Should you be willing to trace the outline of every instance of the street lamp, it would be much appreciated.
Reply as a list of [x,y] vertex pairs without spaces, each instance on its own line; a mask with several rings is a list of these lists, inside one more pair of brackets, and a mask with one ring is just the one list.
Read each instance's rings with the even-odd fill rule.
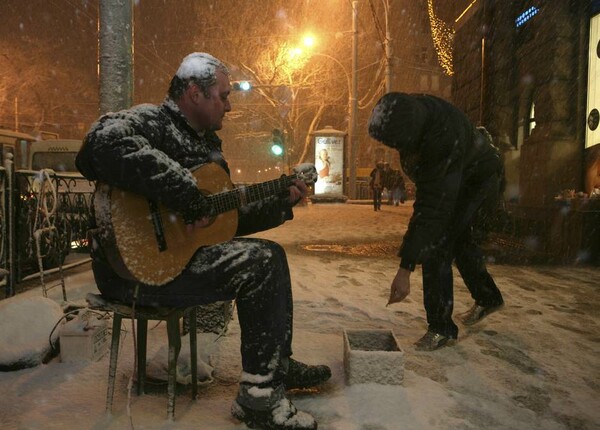
[[349,97],[350,99],[352,89],[351,88],[352,84],[350,75],[347,70],[345,66],[336,58],[330,55],[322,53],[312,53],[311,56],[317,56],[324,57],[330,59],[339,65],[343,71],[346,78],[347,84],[347,88]]
[[358,101],[357,97],[358,91],[358,1],[352,1],[352,88],[350,100],[350,119],[349,130],[350,152],[349,160],[350,164],[349,193],[352,199],[356,199],[356,160],[358,144],[357,141],[356,127],[357,123]]
[[348,194],[349,194],[351,198],[355,198],[356,182],[356,165],[355,158],[356,148],[353,149],[353,142],[355,142],[356,116],[357,108],[355,86],[352,85],[354,81],[351,77],[346,68],[339,60],[334,57],[327,54],[319,53],[313,53],[312,56],[320,56],[330,59],[339,65],[343,71],[346,78],[348,95],[348,140],[350,147],[348,158],[349,169],[350,173]]
[[[358,103],[357,99],[358,89],[358,1],[354,0],[352,4],[352,90],[350,100],[350,121],[349,130],[350,152],[350,167],[349,190],[350,198],[356,198],[356,159],[358,146],[356,129],[357,121]],[[391,55],[389,23],[389,10],[390,12],[389,0],[382,0],[385,14],[385,36],[384,45],[386,60],[386,71],[385,76],[386,88],[386,92],[391,92]]]
[[391,42],[391,36],[389,28],[389,21],[390,11],[389,0],[382,0],[385,16],[385,31],[384,48],[386,65],[385,72],[385,83],[386,93],[391,92],[391,58],[392,58],[390,42]]
[[353,17],[352,24],[352,71],[349,75],[344,65],[337,59],[327,54],[317,53],[312,53],[313,56],[323,56],[331,59],[340,65],[345,74],[347,82],[349,98],[348,109],[349,118],[348,131],[348,140],[350,148],[348,159],[349,165],[349,195],[352,199],[356,198],[356,171],[357,135],[357,124],[358,102],[358,82],[357,78],[358,72],[358,2],[355,0],[352,4]]

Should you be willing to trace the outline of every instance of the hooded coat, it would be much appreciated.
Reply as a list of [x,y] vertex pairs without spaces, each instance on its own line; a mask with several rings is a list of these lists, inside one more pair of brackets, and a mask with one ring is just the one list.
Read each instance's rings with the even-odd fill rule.
[[403,171],[416,185],[416,194],[413,214],[398,254],[401,258],[401,267],[412,270],[422,262],[423,257],[445,237],[452,233],[448,231],[459,200],[479,192],[478,185],[495,173],[502,175],[503,168],[499,152],[489,139],[476,129],[465,114],[449,103],[437,97],[428,95],[410,95],[402,93],[387,93],[376,105],[369,121],[369,135],[387,146],[398,150]]

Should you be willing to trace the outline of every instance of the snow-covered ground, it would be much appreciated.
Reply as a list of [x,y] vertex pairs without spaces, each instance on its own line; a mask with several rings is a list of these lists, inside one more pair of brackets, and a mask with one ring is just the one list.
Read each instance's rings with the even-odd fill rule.
[[[600,269],[596,267],[557,267],[490,264],[490,270],[504,295],[506,308],[469,329],[461,326],[457,345],[432,352],[416,352],[412,344],[426,331],[419,269],[413,276],[412,293],[406,301],[386,308],[389,285],[399,264],[395,253],[412,210],[410,206],[386,207],[375,213],[370,205],[319,204],[296,208],[294,220],[279,228],[259,235],[282,243],[288,252],[294,288],[295,302],[294,356],[304,362],[329,364],[334,372],[331,380],[317,391],[291,394],[296,405],[317,417],[320,429],[353,430],[484,429],[600,429]],[[199,399],[191,401],[189,388],[177,396],[175,422],[166,421],[166,394],[160,392],[139,397],[132,393],[128,415],[127,385],[133,368],[132,336],[125,335],[120,354],[113,413],[109,418],[104,412],[108,364],[108,356],[97,362],[77,364],[61,363],[59,359],[31,369],[1,373],[0,428],[5,429],[190,429],[225,430],[246,428],[231,417],[229,411],[240,371],[239,328],[234,318],[228,334],[210,345],[210,364],[214,367],[213,382],[200,388]],[[344,329],[391,329],[404,349],[404,385],[390,386],[374,384],[347,385],[344,376],[342,333]],[[153,368],[165,362],[166,329],[163,323],[150,331],[148,360]],[[96,291],[89,270],[67,278],[68,300],[82,299],[88,291]],[[455,313],[466,311],[472,302],[459,276],[455,277]],[[42,295],[40,288],[20,294],[21,299]],[[59,302],[58,290],[50,294]]]

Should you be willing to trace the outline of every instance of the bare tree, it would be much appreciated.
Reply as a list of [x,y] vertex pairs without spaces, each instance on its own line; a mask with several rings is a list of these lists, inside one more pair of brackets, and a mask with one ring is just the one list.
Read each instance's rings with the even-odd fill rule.
[[[21,127],[25,124],[32,126],[34,130],[39,128],[44,123],[47,112],[44,108],[39,108],[43,103],[43,98],[40,90],[48,81],[47,77],[40,76],[35,68],[30,67],[31,59],[26,57],[21,49],[17,49],[5,42],[0,41],[0,69],[2,73],[0,77],[0,124],[7,128]],[[44,61],[44,57],[40,56],[38,61]]]
[[[211,24],[220,37],[214,44],[205,40],[205,46],[231,65],[234,80],[246,79],[253,82],[252,94],[235,96],[235,140],[268,140],[273,129],[280,129],[285,133],[289,165],[306,160],[309,148],[311,131],[321,126],[324,117],[345,119],[349,99],[348,72],[350,65],[349,58],[350,46],[335,35],[347,28],[350,14],[345,17],[334,13],[329,4],[329,11],[319,2],[294,2],[275,0],[260,2],[260,8],[255,3],[251,12],[239,13],[239,3],[232,0],[221,0],[208,7],[198,4],[197,14],[207,25]],[[300,38],[305,31],[312,31],[319,40],[319,47],[309,49],[300,45]],[[329,13],[327,29],[323,30],[317,19],[325,13]]]
[[[96,35],[88,30],[96,28],[94,18],[81,9],[77,10],[69,5],[57,4],[58,10],[44,14],[37,13],[44,4],[36,1],[17,7],[14,3],[1,11],[7,19],[0,33],[0,125],[37,135],[41,130],[56,132],[67,137],[76,137],[82,135],[85,128],[97,115],[97,90],[95,77],[96,49],[95,44],[85,44],[85,40],[94,40]],[[68,45],[75,37],[77,46]]]

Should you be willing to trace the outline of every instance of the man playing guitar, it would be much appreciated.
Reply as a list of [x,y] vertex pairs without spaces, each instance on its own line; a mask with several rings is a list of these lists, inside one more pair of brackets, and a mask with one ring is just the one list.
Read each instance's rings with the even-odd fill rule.
[[[207,53],[194,53],[185,57],[171,82],[167,97],[160,106],[145,104],[102,116],[91,128],[77,157],[77,167],[85,177],[97,182],[95,209],[97,226],[92,245],[92,267],[99,290],[109,299],[145,306],[185,307],[235,299],[241,331],[242,373],[238,395],[232,406],[232,415],[252,427],[283,429],[316,429],[317,424],[309,414],[297,411],[284,392],[293,388],[305,388],[325,382],[332,375],[327,365],[309,366],[292,359],[292,298],[290,274],[285,253],[281,246],[271,241],[240,237],[278,226],[293,218],[292,207],[307,194],[307,187],[302,177],[285,178],[255,189],[237,190],[229,188],[229,169],[221,151],[221,141],[215,132],[221,129],[224,115],[232,109],[228,99],[231,89],[228,70],[222,62]],[[217,238],[193,241],[191,248],[186,239],[197,236],[202,237],[213,226]],[[171,274],[166,272],[181,258],[185,263]],[[145,229],[141,239],[134,235]],[[164,267],[158,266],[162,260],[167,262]]]

